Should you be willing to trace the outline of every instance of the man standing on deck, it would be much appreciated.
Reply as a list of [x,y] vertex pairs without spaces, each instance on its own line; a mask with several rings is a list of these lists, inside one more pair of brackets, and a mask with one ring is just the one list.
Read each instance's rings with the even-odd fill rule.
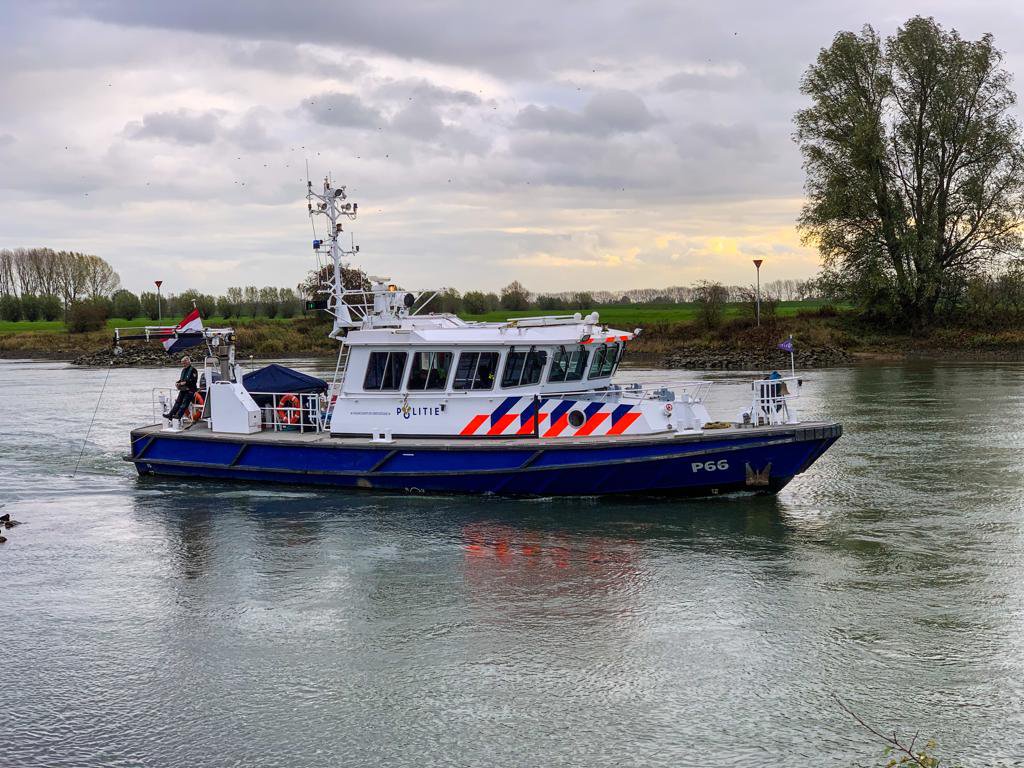
[[198,389],[198,372],[191,364],[190,356],[186,355],[181,358],[182,370],[175,386],[179,391],[176,401],[169,412],[163,414],[164,419],[180,419],[188,409]]

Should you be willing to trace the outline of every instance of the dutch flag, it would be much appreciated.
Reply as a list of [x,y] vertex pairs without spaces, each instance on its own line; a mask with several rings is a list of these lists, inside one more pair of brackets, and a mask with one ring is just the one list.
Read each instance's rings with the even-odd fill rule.
[[167,353],[172,354],[197,345],[203,342],[203,325],[198,309],[194,308],[175,328],[162,343]]

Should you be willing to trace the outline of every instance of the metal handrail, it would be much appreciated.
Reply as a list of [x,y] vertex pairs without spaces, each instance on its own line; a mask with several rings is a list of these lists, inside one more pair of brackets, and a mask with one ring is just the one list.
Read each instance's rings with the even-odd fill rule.
[[[372,290],[352,289],[342,289],[339,299],[335,297],[333,285],[330,281],[326,281],[317,289],[317,293],[329,296],[328,301],[335,299],[329,305],[328,309],[333,312],[338,304],[343,304],[356,319],[364,320],[381,313],[375,307],[375,298],[380,293]],[[438,291],[421,291],[417,292],[404,290],[401,293],[412,293],[418,306],[412,311],[405,307],[408,317],[416,316],[437,297]],[[427,299],[421,301],[425,295]]]
[[[151,398],[152,416],[155,423],[161,419],[157,417],[159,412],[162,416],[163,411],[159,411],[156,404],[166,402],[168,408],[172,402],[170,397],[171,391],[171,387],[153,387],[151,393]],[[164,399],[162,402],[159,395],[164,394]]]
[[759,379],[750,383],[753,394],[750,412],[753,423],[780,424],[797,422],[798,418],[790,403],[799,397],[802,380],[794,376]]
[[[695,390],[705,395],[712,385],[722,383],[709,381],[661,381],[654,383],[613,384],[600,387],[574,390],[555,390],[547,389],[545,384],[537,384],[537,395],[548,398],[566,395],[579,396],[605,396],[610,394],[638,399],[658,399],[647,396],[661,392],[665,389]],[[403,388],[391,390],[375,390],[350,393],[350,397],[366,398],[421,397],[441,398],[478,396],[485,397],[504,397],[513,394],[529,395],[533,390],[524,386],[507,389],[502,388],[455,390],[444,389],[428,390],[408,390]],[[343,393],[339,387],[338,394]]]
[[[329,423],[331,401],[322,404],[320,393],[275,393],[250,391],[250,395],[256,397],[270,397],[272,402],[260,406],[261,410],[261,427],[275,431],[296,428],[301,432],[312,430],[318,432],[324,431]],[[299,406],[281,405],[281,399],[287,396],[298,397]],[[322,405],[328,406],[326,410]]]
[[[151,391],[151,399],[152,417],[155,422],[159,422],[162,418],[163,408],[170,408],[177,396],[173,391],[171,387],[154,387]],[[192,423],[191,413],[192,409],[196,406],[194,402],[189,405],[183,418]],[[208,391],[204,389],[196,390],[203,394],[204,402],[203,409],[205,410],[205,403],[208,397]],[[162,401],[160,395],[165,396]],[[161,409],[157,407],[159,402]]]
[[664,380],[655,382],[636,382],[628,384],[614,384],[602,388],[561,391],[546,393],[554,395],[593,396],[615,395],[632,399],[660,399],[665,391],[675,392],[676,396],[689,395],[694,402],[702,402],[715,382],[708,381],[676,380]]
[[774,387],[778,387],[780,391],[772,396],[780,398],[798,398],[803,382],[801,378],[794,376],[789,376],[772,379],[769,378],[757,379],[750,382],[751,388],[756,394],[758,389],[765,390],[770,390]]
[[[249,391],[250,396],[271,397],[271,403],[261,406],[261,427],[278,431],[296,426],[301,431],[314,430],[322,433],[328,428],[331,413],[334,404],[333,399],[326,399],[323,403],[318,393],[278,393]],[[151,392],[152,413],[154,422],[160,421],[157,405],[160,401],[160,395],[164,395],[167,408],[173,401],[171,387],[154,387]],[[291,394],[299,399],[299,406],[281,405],[280,398]],[[198,390],[203,394],[205,402],[209,397],[209,389]],[[282,411],[286,416],[281,417]]]

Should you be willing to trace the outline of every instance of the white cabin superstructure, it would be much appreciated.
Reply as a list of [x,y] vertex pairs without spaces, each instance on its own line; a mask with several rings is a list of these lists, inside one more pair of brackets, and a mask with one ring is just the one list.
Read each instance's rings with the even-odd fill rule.
[[708,416],[696,400],[671,404],[674,397],[665,394],[654,400],[639,390],[626,390],[611,383],[627,343],[635,334],[600,325],[596,312],[586,316],[528,318],[499,323],[470,323],[448,314],[405,317],[397,327],[350,331],[344,342],[348,349],[348,361],[331,417],[331,433],[341,435],[444,437],[556,437],[650,433],[678,429],[699,429]]
[[368,436],[379,442],[397,437],[444,438],[526,437],[547,438],[699,432],[710,419],[702,401],[710,385],[705,382],[673,383],[673,387],[618,386],[611,382],[628,344],[639,332],[611,328],[601,322],[598,313],[518,318],[500,322],[469,322],[450,314],[424,314],[432,295],[410,293],[383,279],[374,279],[369,290],[345,286],[342,258],[358,254],[358,245],[344,251],[340,244],[344,219],[355,219],[357,206],[347,201],[346,191],[325,179],[321,192],[307,187],[310,216],[323,216],[330,222],[327,237],[313,239],[314,250],[327,261],[321,292],[328,298],[322,307],[335,317],[331,335],[343,343],[329,404],[331,434],[340,437]]

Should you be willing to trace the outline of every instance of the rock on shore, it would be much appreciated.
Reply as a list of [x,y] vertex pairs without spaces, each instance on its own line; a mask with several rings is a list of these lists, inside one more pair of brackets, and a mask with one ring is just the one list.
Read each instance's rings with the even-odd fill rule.
[[[664,360],[664,365],[668,368],[695,370],[782,370],[789,367],[789,355],[783,351],[773,347],[768,349],[762,348],[743,349],[725,348],[684,349],[667,355]],[[854,360],[851,354],[844,349],[833,347],[802,347],[797,346],[795,361],[798,368],[822,368],[848,365]]]
[[169,355],[159,346],[124,346],[120,354],[116,354],[114,347],[105,347],[83,355],[72,360],[72,365],[103,367],[180,366],[180,355]]

